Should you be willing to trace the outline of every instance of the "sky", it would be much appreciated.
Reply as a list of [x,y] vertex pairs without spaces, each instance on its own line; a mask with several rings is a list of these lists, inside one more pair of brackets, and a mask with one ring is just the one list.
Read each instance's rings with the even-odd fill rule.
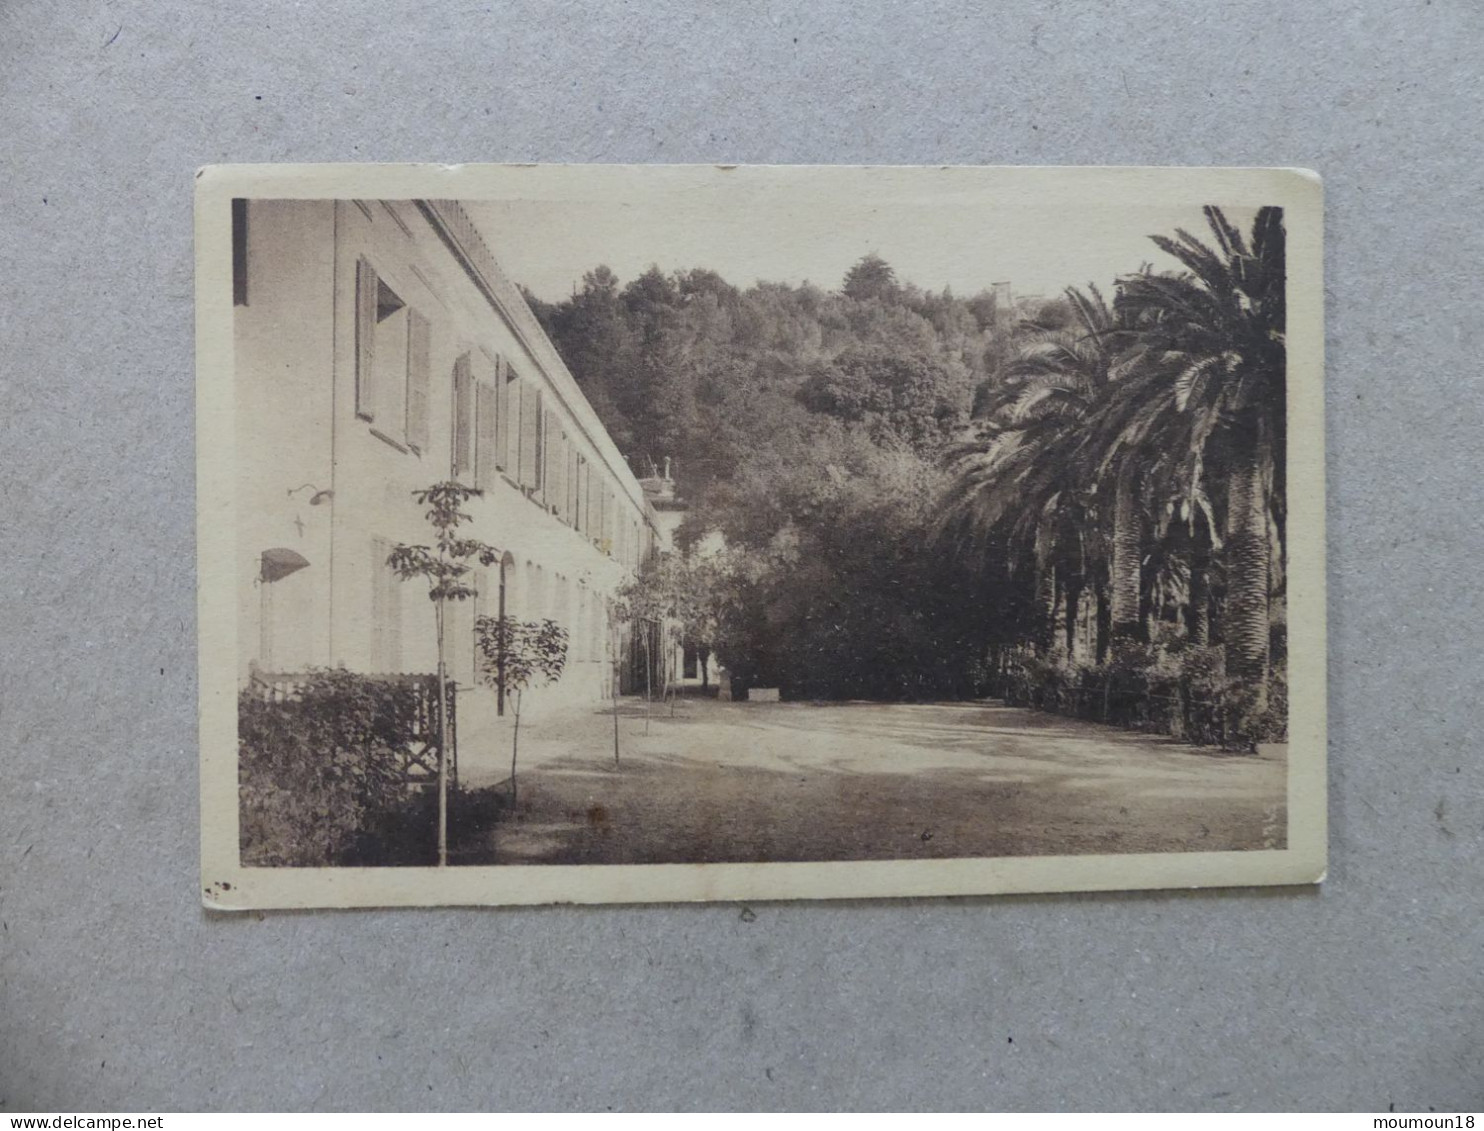
[[[1011,201],[987,200],[983,192],[842,193],[831,188],[795,192],[795,186],[741,192],[726,184],[569,195],[566,200],[513,199],[464,203],[509,277],[550,302],[569,296],[587,270],[606,263],[625,283],[655,263],[664,271],[697,267],[713,269],[731,283],[745,288],[760,280],[838,288],[847,269],[867,253],[878,254],[894,267],[898,280],[966,296],[1007,280],[1016,295],[1055,295],[1068,285],[1110,287],[1114,278],[1150,262],[1161,270],[1177,266],[1147,238],[1184,227],[1206,240],[1209,232],[1198,204],[1143,203],[1132,199],[1113,203],[1020,196]],[[1227,208],[1230,219],[1250,229],[1251,208]]]

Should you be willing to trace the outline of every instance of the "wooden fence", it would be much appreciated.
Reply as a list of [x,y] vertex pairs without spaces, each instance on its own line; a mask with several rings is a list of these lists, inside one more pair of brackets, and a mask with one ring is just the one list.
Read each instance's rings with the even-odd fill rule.
[[[438,703],[438,681],[436,675],[422,674],[388,673],[366,675],[359,677],[386,687],[405,689],[410,695],[410,714],[401,759],[402,775],[410,786],[436,785],[440,745],[442,736]],[[248,691],[267,702],[284,702],[298,699],[312,678],[312,672],[270,672],[254,669],[250,674]],[[450,787],[457,787],[458,775],[457,713],[454,682],[447,682],[446,708],[448,713],[449,761]]]

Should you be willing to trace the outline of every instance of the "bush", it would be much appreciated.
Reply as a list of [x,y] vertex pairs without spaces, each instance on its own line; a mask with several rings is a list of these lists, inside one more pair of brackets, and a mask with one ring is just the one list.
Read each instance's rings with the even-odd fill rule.
[[1251,751],[1260,743],[1279,743],[1287,741],[1288,697],[1286,665],[1281,664],[1274,667],[1268,682],[1266,705],[1259,708],[1256,688],[1249,685],[1233,686],[1228,693],[1228,745]]
[[1252,750],[1258,742],[1286,742],[1288,701],[1285,664],[1277,663],[1270,678],[1266,708],[1257,710],[1257,689],[1226,677],[1223,650],[1220,646],[1162,649],[1148,644],[1124,642],[1113,647],[1106,664],[1072,664],[1064,658],[1023,653],[1011,660],[1000,684],[1006,703],[1132,729],[1170,735],[1195,745],[1214,745],[1229,749]]
[[[436,836],[437,794],[433,789],[417,789],[406,792],[390,806],[368,815],[367,824],[341,860],[344,865],[361,867],[432,866],[437,864]],[[510,807],[509,793],[503,787],[492,786],[474,790],[452,790],[448,800],[448,836],[451,860],[456,863],[461,846],[468,845],[492,827]]]
[[239,767],[240,847],[245,866],[323,866],[341,863],[360,847],[368,832],[388,814],[409,804],[401,760],[415,732],[418,691],[406,681],[367,676],[338,669],[318,669],[306,673],[290,698],[270,702],[246,690],[239,697]]

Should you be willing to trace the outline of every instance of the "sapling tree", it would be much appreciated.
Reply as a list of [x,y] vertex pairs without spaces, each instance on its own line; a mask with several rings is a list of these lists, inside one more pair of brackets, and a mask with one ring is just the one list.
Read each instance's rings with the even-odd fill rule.
[[[651,653],[651,635],[658,626],[664,644],[672,645],[687,639],[708,639],[714,632],[714,577],[709,569],[685,556],[673,552],[661,555],[648,563],[618,591],[614,607],[618,618],[634,624],[639,636],[645,662],[646,698],[646,734],[648,729],[649,703],[652,699],[652,676],[656,658]],[[668,677],[665,692],[670,691]]]
[[639,638],[644,659],[645,679],[645,733],[648,734],[652,691],[653,658],[651,654],[651,636],[652,626],[663,623],[670,607],[670,596],[667,575],[656,565],[646,565],[639,574],[624,584],[617,592],[613,605],[615,617],[621,622],[631,623]]
[[512,703],[514,715],[510,785],[511,807],[517,799],[517,757],[523,693],[529,688],[554,683],[560,679],[565,667],[568,650],[568,632],[553,620],[522,622],[510,617],[479,616],[475,623],[476,641],[480,658],[480,675],[486,685],[499,691]]
[[613,685],[611,689],[614,761],[615,770],[620,769],[620,737],[619,733],[620,679],[618,674],[621,670],[624,644],[625,610],[621,600],[612,600],[607,604],[608,626],[608,638],[612,652]]
[[467,578],[474,563],[489,567],[499,561],[499,551],[483,542],[458,536],[459,527],[473,520],[462,508],[470,499],[481,496],[483,491],[449,480],[412,493],[416,503],[426,508],[425,517],[435,534],[434,545],[398,544],[387,557],[387,564],[402,581],[422,579],[429,584],[429,596],[435,606],[440,733],[438,765],[438,799],[437,846],[439,867],[447,866],[447,836],[449,747],[448,688],[446,657],[446,607],[448,602],[465,600],[477,595]]

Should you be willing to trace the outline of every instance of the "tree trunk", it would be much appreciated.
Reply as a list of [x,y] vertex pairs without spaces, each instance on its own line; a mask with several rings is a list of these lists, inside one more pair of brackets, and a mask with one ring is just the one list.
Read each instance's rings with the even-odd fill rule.
[[440,730],[438,765],[437,867],[446,867],[448,853],[447,840],[449,738],[448,695],[445,655],[444,601],[438,600],[436,604],[437,638],[438,659],[437,663],[438,707]]
[[1057,589],[1054,571],[1048,569],[1039,577],[1037,595],[1037,609],[1040,621],[1038,628],[1036,643],[1039,652],[1043,655],[1049,655],[1054,649],[1056,639]]
[[1265,706],[1269,656],[1269,548],[1262,471],[1265,441],[1259,434],[1249,449],[1239,453],[1230,473],[1228,501],[1228,533],[1226,543],[1228,590],[1223,620],[1227,674],[1252,682],[1258,693],[1259,710]]
[[514,695],[514,722],[511,767],[511,808],[514,813],[518,796],[516,776],[517,772],[518,740],[520,725],[521,701],[521,691],[517,689]]
[[1109,597],[1112,641],[1141,639],[1141,535],[1130,470],[1124,469],[1117,477],[1111,550]]
[[614,751],[615,769],[619,768],[620,764],[619,714],[619,695],[616,688],[613,697],[613,729]]
[[1185,611],[1187,638],[1191,646],[1204,647],[1210,643],[1210,578],[1211,546],[1204,534],[1197,533],[1194,538],[1189,565],[1190,575],[1187,607]]
[[1155,639],[1155,625],[1159,618],[1159,610],[1156,605],[1155,596],[1157,575],[1153,562],[1145,559],[1140,565],[1139,639],[1143,641],[1151,641]]
[[1069,580],[1065,587],[1065,619],[1066,651],[1069,660],[1074,663],[1078,661],[1077,634],[1078,636],[1080,599],[1083,586],[1080,580],[1076,581]]
[[653,668],[651,655],[649,625],[645,622],[643,634],[643,648],[645,664],[645,735],[649,735],[650,713],[652,698],[652,682]]
[[1106,586],[1100,582],[1096,588],[1096,614],[1095,618],[1096,650],[1097,663],[1102,664],[1107,661],[1111,640],[1111,607]]

